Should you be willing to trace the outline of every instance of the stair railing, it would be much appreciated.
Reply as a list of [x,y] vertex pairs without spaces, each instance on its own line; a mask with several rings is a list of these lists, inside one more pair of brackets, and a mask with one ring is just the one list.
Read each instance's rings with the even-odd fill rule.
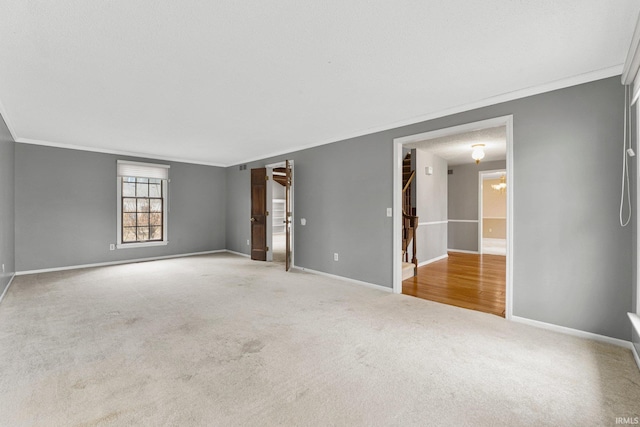
[[[402,190],[403,200],[403,204],[402,208],[403,212],[403,226],[405,229],[404,235],[407,240],[411,236],[412,244],[412,259],[411,261],[414,265],[414,274],[417,274],[418,262],[416,254],[417,249],[416,234],[416,230],[418,226],[418,217],[409,213],[412,212],[411,194],[410,187],[415,177],[415,171],[414,169]],[[408,262],[408,251],[406,250],[409,242],[407,241],[405,246],[404,244],[405,256],[405,262]],[[408,229],[412,229],[410,233]]]

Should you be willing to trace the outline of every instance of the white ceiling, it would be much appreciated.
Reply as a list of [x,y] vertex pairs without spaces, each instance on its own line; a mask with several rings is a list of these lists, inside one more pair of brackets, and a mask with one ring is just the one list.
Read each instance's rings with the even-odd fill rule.
[[501,126],[462,133],[453,135],[430,139],[404,145],[408,148],[414,148],[428,151],[446,160],[449,166],[474,163],[476,161],[470,157],[473,150],[472,145],[477,144],[484,144],[483,148],[485,155],[481,162],[501,160],[506,160],[506,126]]
[[638,0],[540,0],[527,2],[510,0],[384,1],[218,0],[214,1],[124,0],[97,1],[75,0],[0,0],[0,109],[16,140],[120,153],[128,153],[213,164],[230,165],[307,146],[317,145],[421,120],[521,94],[523,90],[555,82],[556,86],[620,74],[640,8]]

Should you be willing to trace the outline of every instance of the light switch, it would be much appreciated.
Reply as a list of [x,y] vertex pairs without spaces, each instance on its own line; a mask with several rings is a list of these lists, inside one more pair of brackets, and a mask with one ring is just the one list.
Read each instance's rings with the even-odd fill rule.
[[392,215],[392,208],[387,208],[386,211],[387,217],[392,217],[393,213]]
[[301,218],[301,225],[304,226],[306,225],[306,218]]

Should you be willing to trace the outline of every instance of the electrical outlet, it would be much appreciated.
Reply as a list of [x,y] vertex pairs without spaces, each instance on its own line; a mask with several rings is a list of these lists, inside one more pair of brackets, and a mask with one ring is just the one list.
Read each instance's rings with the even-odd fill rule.
[[111,251],[115,250],[115,244],[110,244],[109,246],[109,250]]
[[250,245],[250,241],[251,240],[247,239],[247,245]]
[[339,259],[339,255],[338,253],[334,253],[334,261],[338,261]]

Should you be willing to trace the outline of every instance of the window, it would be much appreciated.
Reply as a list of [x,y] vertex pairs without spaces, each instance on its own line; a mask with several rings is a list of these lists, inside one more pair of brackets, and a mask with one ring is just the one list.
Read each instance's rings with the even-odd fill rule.
[[117,244],[118,249],[167,244],[167,207],[168,165],[160,165],[119,160],[117,164],[118,174],[118,189],[117,193],[118,201]]

